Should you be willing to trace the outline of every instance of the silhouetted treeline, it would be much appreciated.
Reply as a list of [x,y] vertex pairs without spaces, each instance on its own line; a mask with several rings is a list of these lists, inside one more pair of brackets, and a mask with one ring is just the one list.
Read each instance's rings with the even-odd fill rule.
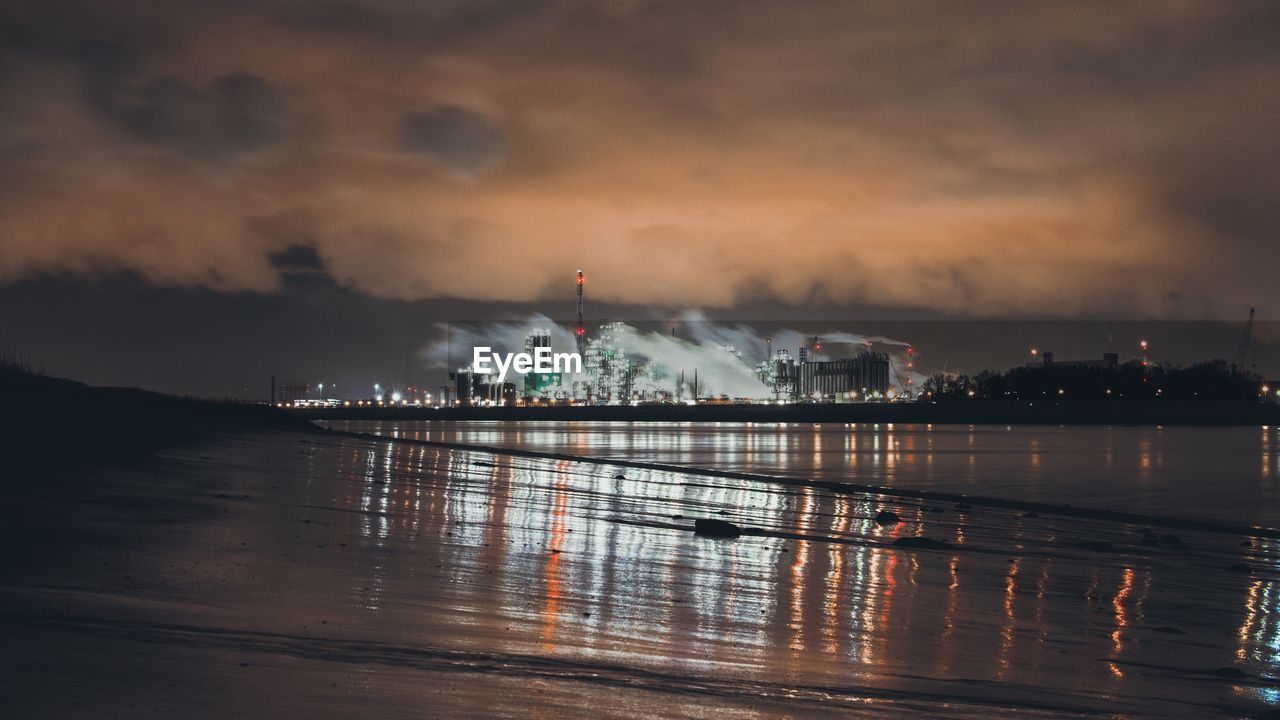
[[1103,401],[1192,401],[1259,400],[1262,377],[1233,370],[1223,359],[1184,367],[1170,364],[1149,365],[1133,362],[1113,367],[1043,366],[1015,368],[1007,371],[984,371],[973,376],[936,374],[926,380],[921,397],[922,401],[988,401],[1031,402],[1046,400],[1058,402]]

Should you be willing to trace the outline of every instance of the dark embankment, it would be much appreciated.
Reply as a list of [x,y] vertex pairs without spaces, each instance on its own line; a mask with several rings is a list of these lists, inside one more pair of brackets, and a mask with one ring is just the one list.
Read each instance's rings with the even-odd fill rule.
[[94,460],[128,459],[150,449],[196,441],[215,431],[268,428],[315,429],[302,418],[265,406],[173,396],[131,388],[95,387],[71,380],[42,375],[11,364],[0,366],[0,441],[7,450],[6,461],[10,467],[25,468],[48,467]]
[[1092,402],[1020,404],[980,401],[971,403],[871,403],[767,405],[659,405],[568,407],[477,407],[430,409],[409,407],[302,409],[293,412],[313,420],[472,420],[583,421],[858,423],[1002,424],[1009,425],[1259,425],[1280,423],[1280,405],[1247,401]]

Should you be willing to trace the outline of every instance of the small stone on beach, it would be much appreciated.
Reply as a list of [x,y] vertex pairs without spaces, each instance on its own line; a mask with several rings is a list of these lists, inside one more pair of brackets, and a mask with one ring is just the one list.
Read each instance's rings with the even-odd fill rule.
[[900,547],[916,549],[937,550],[947,550],[953,548],[948,542],[922,537],[902,537],[895,540],[892,544],[896,547]]
[[740,527],[732,523],[726,521],[708,518],[699,518],[695,520],[694,530],[695,534],[709,537],[735,539],[741,536],[742,532]]
[[887,510],[880,510],[875,517],[875,522],[880,525],[893,525],[901,522],[901,518],[897,513]]

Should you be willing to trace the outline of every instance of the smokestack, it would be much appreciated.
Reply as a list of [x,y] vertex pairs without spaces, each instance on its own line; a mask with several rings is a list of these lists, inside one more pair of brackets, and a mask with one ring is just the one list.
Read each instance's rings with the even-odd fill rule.
[[583,310],[584,275],[582,269],[577,270],[576,285],[576,318],[577,322],[575,331],[577,351],[580,356],[584,356],[585,330],[584,325]]

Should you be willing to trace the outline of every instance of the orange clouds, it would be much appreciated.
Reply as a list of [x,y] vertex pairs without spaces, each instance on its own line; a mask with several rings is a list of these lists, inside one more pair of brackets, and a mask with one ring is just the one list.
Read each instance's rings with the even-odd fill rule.
[[725,306],[763,297],[998,313],[1232,314],[1267,291],[1273,219],[1255,209],[1275,192],[1278,44],[1266,5],[1024,4],[976,9],[940,4],[707,5],[676,3],[450,3],[419,10],[377,2],[346,6],[230,3],[221,13],[137,1],[107,10],[79,6],[79,21],[37,7],[3,12],[34,41],[7,50],[0,121],[0,281],[42,272],[135,271],[158,283],[273,292],[280,282],[268,256],[294,245],[313,247],[337,282],[380,297],[538,300],[580,265],[591,270],[593,297],[626,303]]

